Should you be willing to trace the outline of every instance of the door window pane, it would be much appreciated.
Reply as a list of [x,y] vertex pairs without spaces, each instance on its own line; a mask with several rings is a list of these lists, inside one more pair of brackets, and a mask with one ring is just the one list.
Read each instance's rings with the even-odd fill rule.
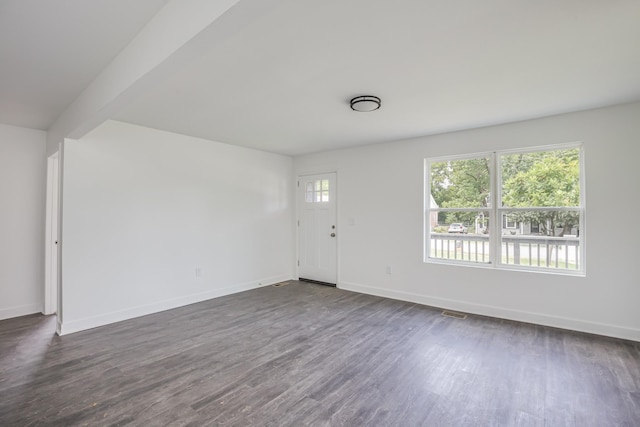
[[317,180],[305,183],[305,201],[308,203],[317,203],[328,202],[330,201],[329,188],[329,180],[323,179],[325,180]]

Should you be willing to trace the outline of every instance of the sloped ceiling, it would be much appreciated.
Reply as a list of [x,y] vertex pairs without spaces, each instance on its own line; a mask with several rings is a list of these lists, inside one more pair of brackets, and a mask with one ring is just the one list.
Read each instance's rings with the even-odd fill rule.
[[160,9],[166,3],[162,0],[0,0],[0,123],[43,130],[47,130],[62,112]]

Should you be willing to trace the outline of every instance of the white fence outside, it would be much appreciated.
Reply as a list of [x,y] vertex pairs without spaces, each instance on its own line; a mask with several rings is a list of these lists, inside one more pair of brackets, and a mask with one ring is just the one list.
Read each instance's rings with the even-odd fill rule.
[[[580,257],[580,239],[575,236],[556,237],[525,235],[501,235],[501,255],[503,264],[545,268],[572,270],[579,270],[581,262]],[[441,259],[467,261],[475,263],[489,263],[490,245],[489,236],[482,234],[461,234],[437,233],[431,232],[429,257],[437,259]]]

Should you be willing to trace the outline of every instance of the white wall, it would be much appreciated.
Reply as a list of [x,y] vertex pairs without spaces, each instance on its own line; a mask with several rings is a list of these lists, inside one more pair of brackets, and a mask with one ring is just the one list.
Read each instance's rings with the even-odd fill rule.
[[41,131],[4,125],[0,124],[0,309],[0,319],[30,314],[42,311],[44,288],[44,243],[46,168],[46,133]]
[[[632,339],[640,341],[640,194],[640,103],[596,110],[359,148],[302,156],[293,160],[296,175],[334,170],[338,172],[338,203],[339,287],[446,308]],[[427,157],[570,142],[584,141],[586,180],[586,230],[587,252],[586,277],[579,277],[423,263],[423,160]],[[389,265],[393,266],[393,275],[387,275],[384,268]],[[355,225],[349,225],[349,219],[355,220]]]
[[[63,334],[195,302],[292,278],[294,251],[292,195],[293,187],[292,158],[150,129],[109,120],[79,141],[67,140],[64,145],[62,250]],[[196,277],[196,267],[201,268],[201,277]]]

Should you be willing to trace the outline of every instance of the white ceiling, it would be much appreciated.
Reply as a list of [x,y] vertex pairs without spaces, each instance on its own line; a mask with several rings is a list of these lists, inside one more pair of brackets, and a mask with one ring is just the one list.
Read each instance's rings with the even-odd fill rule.
[[165,4],[164,0],[0,0],[0,123],[37,129],[46,130],[65,109],[156,13]]
[[[282,0],[220,42],[135,99],[114,115],[115,119],[174,132],[291,155],[483,126],[626,102],[640,100],[640,0],[457,0]],[[9,118],[28,127],[45,128],[114,55],[163,2],[150,0],[0,1],[0,53],[12,55],[8,74],[3,64],[0,76],[0,123]],[[94,22],[68,31],[53,31],[57,26],[32,6],[48,4],[47,16],[55,12],[52,4],[69,6],[65,13],[57,11],[62,20],[74,22],[98,15]],[[371,113],[357,113],[349,110],[348,99],[358,95],[375,95],[382,98],[382,109]],[[21,16],[15,11],[32,8],[31,13]],[[11,12],[11,19],[4,18],[6,8]],[[99,28],[109,21],[113,28]],[[225,14],[239,13],[234,7]]]

